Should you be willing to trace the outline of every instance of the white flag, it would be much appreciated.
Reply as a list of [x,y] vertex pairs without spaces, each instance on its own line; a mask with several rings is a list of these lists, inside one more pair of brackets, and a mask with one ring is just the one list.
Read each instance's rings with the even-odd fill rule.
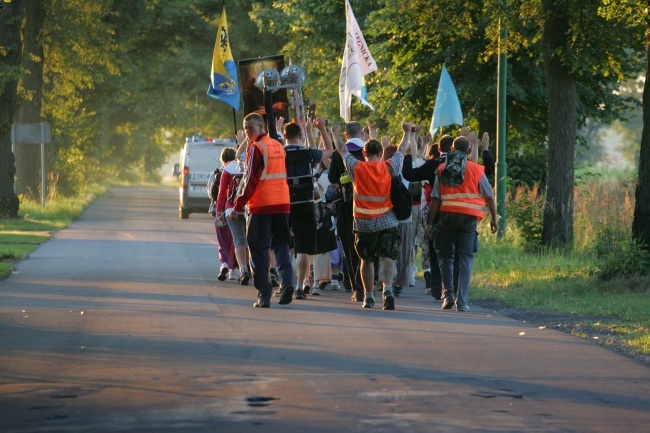
[[351,95],[355,96],[372,108],[362,96],[362,87],[363,89],[362,77],[377,70],[377,65],[370,53],[368,47],[362,34],[348,0],[346,0],[346,30],[347,34],[346,45],[343,56],[339,86],[340,108],[340,115],[347,123],[349,120],[349,109],[351,102]]

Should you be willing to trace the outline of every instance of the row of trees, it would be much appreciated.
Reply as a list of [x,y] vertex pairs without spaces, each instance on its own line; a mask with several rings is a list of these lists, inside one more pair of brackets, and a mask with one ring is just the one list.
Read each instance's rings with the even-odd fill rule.
[[[634,79],[646,69],[648,4],[641,0],[501,0],[433,2],[429,0],[354,0],[351,4],[380,69],[368,77],[369,100],[377,109],[376,114],[355,103],[353,116],[360,121],[378,121],[380,129],[395,130],[402,119],[430,119],[441,66],[445,63],[456,85],[468,125],[496,137],[496,65],[499,49],[507,49],[509,57],[507,113],[508,167],[513,182],[542,183],[546,189],[544,244],[570,244],[572,237],[572,204],[577,131],[589,120],[607,124],[623,117],[636,106],[634,97],[617,91],[621,83]],[[6,177],[13,178],[6,146],[8,126],[13,121],[50,121],[55,139],[50,160],[60,192],[72,193],[99,176],[149,176],[186,135],[201,131],[209,135],[231,135],[232,116],[228,106],[205,97],[212,51],[222,0],[136,0],[129,2],[110,0],[14,0],[0,12],[0,25],[12,31],[0,35],[4,56],[0,72],[0,148],[1,156],[0,201],[7,198]],[[280,52],[307,71],[305,94],[317,103],[318,114],[338,121],[338,78],[345,37],[344,1],[338,0],[267,0],[259,2],[231,0],[227,2],[231,44],[235,60]],[[647,184],[647,144],[641,150],[637,210]],[[18,162],[18,180],[33,190],[37,184],[26,180],[37,171]],[[640,212],[634,233],[640,238],[649,221],[650,209]],[[507,26],[509,36],[505,47],[498,47],[501,25]],[[19,107],[17,113],[4,107]]]
[[[16,149],[15,162],[11,152],[10,133],[12,123],[51,122],[53,142],[49,149],[50,189],[66,195],[79,194],[89,184],[105,178],[138,179],[155,179],[160,167],[170,152],[179,150],[186,136],[202,133],[207,136],[233,136],[232,115],[227,106],[206,96],[209,80],[212,55],[223,5],[222,1],[150,0],[117,1],[112,0],[13,0],[0,10],[0,199],[3,203],[0,213],[15,215],[19,205],[12,188],[15,174],[19,194],[38,195],[40,175],[40,158],[38,146],[21,146]],[[229,18],[240,37],[233,41],[233,49],[240,59],[278,53],[283,43],[277,37],[259,32],[248,16],[252,1],[229,1]]]
[[[507,49],[509,56],[507,114],[508,163],[510,176],[516,181],[545,184],[546,203],[544,214],[543,245],[569,245],[573,237],[573,194],[577,131],[589,120],[607,124],[624,117],[639,103],[632,96],[617,91],[621,83],[635,79],[645,70],[648,3],[640,0],[613,1],[609,0],[487,0],[483,2],[408,0],[398,2],[385,0],[355,0],[353,6],[367,40],[379,67],[379,72],[367,77],[370,97],[386,126],[393,129],[404,117],[426,119],[431,115],[439,71],[445,63],[455,83],[467,119],[472,127],[496,137],[496,66],[499,49]],[[332,59],[332,53],[339,53],[344,20],[322,20],[324,10],[332,10],[334,16],[344,17],[343,2],[335,0],[303,0],[299,2],[278,0],[271,6],[257,5],[252,13],[259,26],[269,22],[281,22],[287,25],[271,27],[274,33],[290,41],[284,48],[285,53],[304,60],[317,100],[327,99],[338,76],[338,57]],[[635,229],[637,238],[648,237],[637,228],[648,225],[650,213],[640,211]],[[499,47],[500,25],[506,25],[509,35],[506,47]],[[373,120],[374,114],[359,107],[356,117]],[[643,197],[643,188],[647,188],[644,176],[639,175],[638,197]],[[336,104],[325,107],[328,116],[335,116]],[[642,152],[640,170],[644,170]]]

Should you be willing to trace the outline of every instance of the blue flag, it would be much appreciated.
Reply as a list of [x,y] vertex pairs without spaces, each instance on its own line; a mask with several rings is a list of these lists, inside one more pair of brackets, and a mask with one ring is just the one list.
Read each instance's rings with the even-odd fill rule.
[[232,106],[235,110],[239,110],[240,104],[240,96],[239,87],[237,79],[237,69],[231,53],[230,41],[227,24],[226,11],[224,6],[219,25],[218,33],[213,53],[211,73],[211,82],[207,94],[211,97],[222,101]]
[[437,93],[435,103],[430,130],[432,136],[436,134],[437,129],[442,126],[456,125],[463,125],[463,114],[455,87],[447,70],[444,64],[443,64]]

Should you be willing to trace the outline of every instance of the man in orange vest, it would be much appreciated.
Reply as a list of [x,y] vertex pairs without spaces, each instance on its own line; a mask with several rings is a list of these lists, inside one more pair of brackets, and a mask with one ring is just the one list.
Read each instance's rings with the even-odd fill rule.
[[[478,249],[477,222],[484,217],[486,202],[491,216],[490,226],[492,233],[496,233],[498,229],[496,206],[492,189],[484,173],[486,167],[468,160],[468,155],[471,151],[470,139],[461,136],[454,139],[454,151],[447,154],[447,162],[439,166],[431,195],[432,199],[426,235],[429,239],[433,238],[443,282],[443,302],[442,309],[451,309],[455,304],[458,311],[468,311],[468,289],[472,269],[474,254]],[[458,248],[458,287],[454,287],[454,256]],[[437,230],[434,230],[434,222],[438,213],[440,213]]]
[[409,123],[402,123],[404,134],[398,150],[388,162],[382,160],[383,145],[372,136],[364,145],[364,161],[359,161],[351,155],[339,135],[340,128],[337,124],[331,128],[338,151],[341,155],[353,184],[353,228],[355,235],[355,247],[361,261],[361,277],[364,288],[363,308],[371,308],[375,305],[374,292],[374,262],[379,258],[383,284],[383,310],[394,310],[394,295],[392,286],[394,275],[394,261],[397,257],[399,241],[398,220],[394,213],[390,196],[391,176],[401,173],[404,153],[409,143],[413,125]]
[[230,216],[233,220],[248,206],[247,240],[251,257],[254,285],[258,291],[258,298],[253,307],[266,308],[270,307],[271,290],[269,279],[269,249],[274,251],[277,268],[280,274],[282,291],[279,304],[291,304],[294,290],[293,279],[293,271],[289,246],[291,238],[289,226],[290,205],[285,164],[285,152],[283,146],[277,141],[269,137],[265,131],[263,118],[258,114],[252,113],[244,117],[244,127],[249,144],[246,157],[246,167],[242,181],[245,186],[235,199]]

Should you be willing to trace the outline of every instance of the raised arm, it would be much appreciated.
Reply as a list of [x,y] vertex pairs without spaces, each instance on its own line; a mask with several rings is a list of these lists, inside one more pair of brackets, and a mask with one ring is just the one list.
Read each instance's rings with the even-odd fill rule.
[[417,151],[417,139],[419,135],[419,132],[418,127],[413,127],[412,130],[410,138],[410,142],[409,153],[412,157],[412,161],[414,162],[416,161],[418,156]]
[[237,133],[236,137],[237,141],[237,148],[236,152],[235,159],[239,162],[241,154],[246,152],[248,148],[249,143],[245,133],[243,130],[239,130]]
[[342,156],[346,153],[348,152],[347,148],[344,142],[341,140],[340,135],[340,129],[341,129],[340,125],[333,125],[330,130],[331,130],[334,141],[336,148],[336,149],[341,155]]
[[385,150],[390,144],[389,137],[386,135],[384,135],[381,140],[382,149]]
[[373,124],[368,124],[366,128],[367,128],[368,134],[367,139],[378,139],[379,133],[375,126],[376,122],[371,123]]
[[410,139],[411,134],[414,127],[413,124],[407,122],[403,122],[402,125],[403,135],[402,140],[397,150],[403,152],[401,153],[406,153],[407,146],[409,145]]
[[271,138],[282,141],[283,139],[283,126],[285,119],[280,116],[276,118],[276,132],[278,135],[278,137],[271,137]]
[[428,159],[428,152],[432,139],[431,133],[427,131],[427,134],[423,135],[422,138],[422,146],[421,150],[420,155],[424,160]]
[[478,161],[479,150],[478,148],[479,144],[479,140],[477,139],[475,131],[470,131],[468,135],[469,140],[471,145],[471,151],[470,158],[469,156],[470,161],[477,163]]
[[314,149],[316,149],[317,148],[315,140],[313,134],[313,123],[312,119],[308,118],[307,119],[305,123],[305,128],[307,147]]
[[332,142],[329,134],[326,128],[326,120],[322,118],[318,118],[314,120],[313,124],[319,131],[324,148],[322,150],[323,153],[322,160],[323,161],[331,157],[334,150],[332,146]]

